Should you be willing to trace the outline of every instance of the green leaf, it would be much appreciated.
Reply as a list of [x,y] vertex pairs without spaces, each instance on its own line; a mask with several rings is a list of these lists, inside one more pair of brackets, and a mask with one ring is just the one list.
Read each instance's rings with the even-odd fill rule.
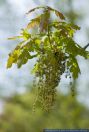
[[9,57],[7,61],[7,68],[10,68],[14,62],[15,63],[16,63],[21,52],[21,50],[20,49],[15,49],[11,54],[10,52]]
[[71,24],[68,25],[70,26],[74,29],[76,30],[80,30],[80,27],[71,23]]
[[70,71],[71,72],[74,79],[78,78],[78,74],[81,73],[80,70],[78,63],[76,58],[71,55],[69,57],[69,61],[67,63],[67,67],[69,67]]
[[22,36],[15,36],[7,39],[10,40],[14,40],[19,39],[24,37]]
[[65,20],[65,18],[63,14],[56,10],[54,10],[57,17],[61,18],[61,19]]
[[14,59],[11,55],[8,59],[7,64],[7,68],[11,68],[14,61]]
[[37,17],[31,20],[31,22],[29,22],[26,28],[28,29],[33,28],[38,25],[40,24],[40,22],[41,16]]
[[27,29],[22,29],[21,35],[22,35],[25,41],[29,39],[30,37],[31,39],[31,34],[29,33]]

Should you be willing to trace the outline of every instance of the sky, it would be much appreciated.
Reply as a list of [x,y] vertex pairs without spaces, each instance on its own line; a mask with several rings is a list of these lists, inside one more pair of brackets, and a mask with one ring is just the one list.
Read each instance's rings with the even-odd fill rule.
[[[1,40],[0,55],[1,53],[0,58],[1,62],[0,67],[0,93],[4,95],[4,94],[8,96],[11,93],[18,91],[18,92],[22,92],[22,88],[24,91],[25,83],[25,82],[29,81],[30,78],[30,82],[31,81],[33,77],[32,76],[30,73],[30,69],[32,69],[32,64],[28,67],[27,64],[25,67],[24,65],[22,69],[18,69],[16,68],[18,67],[14,66],[10,69],[6,69],[6,64],[8,56],[8,53],[14,48],[15,48],[17,42],[11,42],[8,40],[7,39],[8,37],[13,36],[19,33],[20,28],[22,28],[27,23],[25,22],[26,16],[25,14],[27,10],[26,7],[26,5],[24,5],[25,1],[23,0],[18,1],[14,0],[8,0],[7,2],[9,6],[5,7],[3,3],[2,9],[2,13],[0,15],[2,22],[1,20],[0,29],[0,42]],[[30,2],[31,6],[31,9],[34,5],[33,2]],[[7,23],[3,23],[3,20],[7,21],[5,22]],[[7,17],[6,14],[7,10],[8,12]],[[14,27],[15,25],[13,24],[16,24],[16,27]],[[34,62],[29,62],[31,63],[33,63]],[[22,22],[23,19],[24,22]],[[12,14],[11,12],[12,10]]]
[[[6,64],[8,56],[8,53],[16,46],[16,42],[6,40],[8,39],[6,38],[19,34],[21,28],[25,27],[28,21],[29,21],[29,17],[28,17],[24,14],[29,10],[36,6],[37,2],[38,1],[33,2],[33,0],[6,0],[7,2],[7,6],[3,3],[4,4],[0,5],[1,12],[0,13],[0,40],[1,44],[0,49],[0,94],[3,95],[8,96],[17,92],[22,93],[25,91],[25,86],[29,81],[31,82],[33,78],[33,76],[30,72],[35,62],[35,60],[31,61],[29,61],[29,63],[25,65],[20,69],[16,69],[18,68],[14,65],[11,69],[6,69]],[[78,100],[85,103],[87,105],[89,105],[89,82],[89,70],[88,65],[89,67],[89,61],[85,60],[82,58],[78,58],[79,60],[79,64],[81,71],[81,76],[80,74],[77,83],[79,96],[78,94]],[[85,19],[77,23],[81,26],[81,30],[77,32],[75,36],[75,40],[82,46],[86,45],[89,41],[89,40],[86,36],[85,30],[87,26],[88,28],[89,26],[89,18],[88,9],[89,11],[88,5],[89,1],[87,0],[86,1],[86,2],[83,0],[75,0],[74,3],[74,8],[77,10],[81,10],[81,12],[85,13],[87,17],[85,17]],[[61,82],[61,86],[63,82],[64,84],[65,85],[69,82],[64,80]],[[48,0],[51,2],[51,6],[56,8],[52,1],[53,0]],[[43,4],[46,3],[42,1],[41,3]],[[65,87],[62,89],[59,90],[65,90]]]

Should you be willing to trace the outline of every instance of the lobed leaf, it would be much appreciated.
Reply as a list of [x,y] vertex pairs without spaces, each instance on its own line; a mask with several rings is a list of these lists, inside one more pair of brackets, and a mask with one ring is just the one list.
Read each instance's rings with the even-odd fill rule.
[[28,23],[27,28],[28,29],[33,28],[38,25],[40,24],[40,22],[41,16],[40,16],[38,17],[37,17],[33,19],[32,19],[30,23]]
[[61,17],[59,18],[65,20],[65,19],[64,15],[60,12],[48,6],[47,5],[48,10],[55,12],[56,16],[59,17]]
[[74,79],[78,78],[78,74],[81,73],[80,70],[78,63],[76,58],[71,55],[69,57],[69,61],[67,63],[68,68],[69,67],[71,74],[72,72],[73,79]]

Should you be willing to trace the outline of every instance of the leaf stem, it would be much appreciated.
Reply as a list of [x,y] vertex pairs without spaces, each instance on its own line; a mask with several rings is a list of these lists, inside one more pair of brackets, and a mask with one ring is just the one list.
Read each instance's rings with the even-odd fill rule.
[[48,29],[48,37],[51,48],[52,50],[52,46],[50,37],[50,33],[49,26],[47,27]]

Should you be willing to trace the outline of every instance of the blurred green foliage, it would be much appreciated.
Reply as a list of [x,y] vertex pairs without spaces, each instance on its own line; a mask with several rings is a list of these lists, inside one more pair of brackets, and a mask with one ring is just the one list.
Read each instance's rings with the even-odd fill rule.
[[46,112],[42,110],[41,109],[38,104],[35,110],[35,112],[33,112],[33,105],[34,91],[32,88],[31,92],[28,92],[23,95],[16,95],[8,100],[5,106],[5,109],[3,114],[1,115],[0,120],[0,132],[38,132],[42,132],[44,128],[60,128],[58,129],[67,128],[89,128],[89,110],[87,109],[81,104],[73,97],[68,95],[63,95],[59,93],[58,94],[54,109],[50,112]]

